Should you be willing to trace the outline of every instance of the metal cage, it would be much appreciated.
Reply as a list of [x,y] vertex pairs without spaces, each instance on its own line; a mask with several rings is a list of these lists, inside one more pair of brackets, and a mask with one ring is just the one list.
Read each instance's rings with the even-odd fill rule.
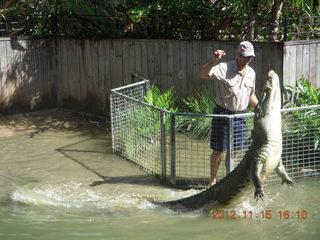
[[[174,113],[148,104],[143,100],[149,88],[149,80],[144,80],[139,82],[111,90],[111,115],[113,151],[120,155],[152,174],[159,176],[167,183],[179,188],[186,188],[190,187],[201,188],[207,186],[210,179],[210,160],[211,151],[210,147],[211,121],[215,119],[227,121],[229,126],[233,126],[233,122],[240,118],[245,122],[246,126],[245,132],[237,132],[228,126],[227,150],[225,154],[225,167],[222,162],[218,172],[218,179],[222,178],[236,167],[243,157],[251,142],[251,131],[253,127],[253,113],[229,115]],[[285,167],[290,177],[295,178],[320,175],[320,105],[313,106],[283,109],[282,113],[283,149],[282,159]],[[235,143],[239,137],[245,137],[245,146],[238,150]],[[274,173],[268,178],[268,182],[281,181]],[[192,132],[197,128],[202,128],[196,135]]]

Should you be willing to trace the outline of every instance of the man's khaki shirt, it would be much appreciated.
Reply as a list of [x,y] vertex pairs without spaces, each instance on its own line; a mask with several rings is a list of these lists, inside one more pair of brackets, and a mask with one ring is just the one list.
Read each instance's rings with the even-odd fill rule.
[[251,94],[255,92],[255,83],[256,75],[254,70],[250,66],[246,66],[242,73],[240,73],[237,65],[235,60],[227,62],[223,62],[213,66],[209,73],[210,79],[213,79],[216,104],[222,107],[231,111],[243,111],[247,109],[249,102]]

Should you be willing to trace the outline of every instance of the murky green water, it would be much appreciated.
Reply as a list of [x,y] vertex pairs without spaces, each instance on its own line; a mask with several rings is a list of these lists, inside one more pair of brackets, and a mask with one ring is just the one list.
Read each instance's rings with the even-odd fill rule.
[[[148,199],[161,200],[169,200],[196,193],[196,190],[182,191],[163,186],[158,180],[138,169],[122,159],[112,154],[110,137],[102,133],[91,134],[87,132],[61,131],[46,131],[32,136],[27,134],[11,137],[0,137],[0,240],[21,240],[32,239],[61,240],[86,239],[99,240],[132,239],[243,239],[320,239],[319,178],[300,179],[293,189],[279,184],[266,187],[267,201],[256,203],[249,199],[241,205],[230,208],[218,208],[225,212],[224,216],[220,215],[220,219],[213,219],[211,211],[217,207],[213,203],[200,210],[191,212],[175,212],[152,204]],[[227,219],[226,210],[230,218],[235,214],[235,219]],[[290,210],[289,215],[283,211]]]

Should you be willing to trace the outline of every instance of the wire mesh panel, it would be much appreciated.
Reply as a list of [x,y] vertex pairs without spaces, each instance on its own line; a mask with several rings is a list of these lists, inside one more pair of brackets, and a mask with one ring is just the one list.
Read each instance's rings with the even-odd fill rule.
[[[226,125],[228,134],[225,143],[227,147],[223,149],[225,153],[222,158],[217,177],[219,181],[237,166],[243,158],[252,142],[251,132],[253,128],[253,113],[247,114],[243,114],[223,116],[211,115],[187,114],[189,115],[177,114],[176,120],[176,185],[182,187],[203,187],[207,185],[210,179],[210,159],[212,152],[211,148],[215,149],[210,138],[214,137],[221,138],[225,133],[221,135],[221,126],[213,126],[216,125]],[[309,106],[282,110],[283,119],[282,123],[283,141],[283,148],[282,161],[290,177],[294,179],[298,177],[313,176],[320,176],[320,106]],[[274,172],[267,180],[268,183],[281,181],[279,177]]]
[[160,141],[161,137],[161,111],[146,105],[144,105],[142,101],[146,92],[145,90],[147,82],[139,82],[141,83],[132,85],[127,88],[115,89],[111,95],[111,115],[112,125],[113,147],[114,152],[128,159],[153,174],[161,174],[161,145]]
[[[253,121],[253,114],[246,114],[229,116],[227,115],[210,115],[188,114],[176,114],[176,121],[176,185],[182,187],[207,187],[211,177],[211,157],[213,150],[223,152],[220,166],[216,178],[221,179],[233,169],[241,161],[251,142],[251,133]],[[224,141],[215,141],[224,137]]]
[[229,132],[228,139],[228,150],[227,148],[228,153],[226,156],[226,162],[231,166],[227,167],[227,173],[233,170],[240,162],[243,158],[252,142],[252,137],[251,135],[253,127],[253,121],[254,113],[249,113],[247,114],[242,114],[230,115],[228,119],[229,122],[228,127]]
[[116,93],[124,95],[125,97],[129,97],[136,100],[140,101],[144,101],[144,98],[146,94],[149,89],[149,86],[150,84],[148,80],[144,80],[136,83],[127,85],[119,88],[113,89],[111,91],[111,95]]
[[282,159],[288,173],[292,178],[296,178],[308,176],[320,176],[320,106],[312,106],[308,107],[303,107],[283,110],[283,122],[282,126],[283,138],[283,150]]
[[185,114],[187,115],[176,115],[176,164],[176,185],[183,187],[191,186],[196,187],[203,186],[207,184],[210,177],[210,147],[211,117],[206,117],[199,115]]
[[133,106],[136,104],[131,99],[137,99],[135,100],[143,101],[145,95],[148,87],[148,81],[141,81],[141,82],[114,89],[112,90],[110,95],[111,115],[112,132],[113,144],[113,151],[125,157],[125,148],[124,141],[121,140],[124,138],[124,128],[126,128],[128,124],[127,123],[128,119],[127,115],[130,110],[131,106]]

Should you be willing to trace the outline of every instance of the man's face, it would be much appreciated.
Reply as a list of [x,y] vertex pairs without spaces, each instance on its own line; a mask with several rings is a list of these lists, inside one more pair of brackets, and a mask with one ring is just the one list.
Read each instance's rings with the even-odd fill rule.
[[244,57],[240,55],[241,60],[244,65],[248,65],[251,61],[253,57],[249,56],[250,57]]
[[239,67],[244,67],[250,63],[253,57],[244,57],[240,54],[238,54],[238,63]]

